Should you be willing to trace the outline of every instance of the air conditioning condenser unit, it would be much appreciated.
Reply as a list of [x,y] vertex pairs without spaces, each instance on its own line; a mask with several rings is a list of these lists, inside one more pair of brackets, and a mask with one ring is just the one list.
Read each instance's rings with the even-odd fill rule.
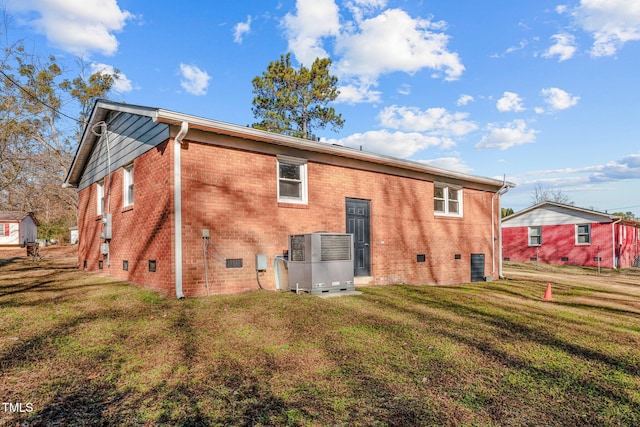
[[289,289],[293,291],[302,291],[314,294],[355,290],[354,288],[353,234],[329,233],[316,233],[289,235]]

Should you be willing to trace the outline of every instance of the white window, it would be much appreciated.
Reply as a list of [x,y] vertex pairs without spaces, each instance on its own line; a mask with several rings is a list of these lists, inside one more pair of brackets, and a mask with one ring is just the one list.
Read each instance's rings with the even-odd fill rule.
[[278,202],[307,204],[307,161],[303,159],[294,158],[282,156],[278,156],[277,160],[278,170],[278,183],[277,192]]
[[529,246],[540,246],[542,243],[542,231],[540,226],[536,226],[538,227],[529,227]]
[[590,224],[577,224],[576,227],[576,243],[580,245],[587,244],[591,244],[591,228]]
[[123,183],[124,181],[123,202],[123,206],[128,206],[133,205],[134,201],[134,170],[133,163],[129,165],[124,167],[124,176]]
[[103,215],[104,213],[104,181],[101,181],[97,183],[97,215]]
[[434,186],[434,211],[436,215],[462,216],[462,189],[460,188],[436,183]]

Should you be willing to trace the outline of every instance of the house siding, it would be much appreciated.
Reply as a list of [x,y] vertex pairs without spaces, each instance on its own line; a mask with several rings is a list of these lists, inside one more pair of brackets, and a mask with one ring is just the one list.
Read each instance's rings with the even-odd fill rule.
[[133,160],[169,138],[169,125],[154,123],[151,118],[130,113],[118,112],[110,112],[108,120],[109,124],[107,133],[109,145],[109,150],[107,150],[107,137],[103,136],[98,145],[91,154],[80,181],[78,188],[83,189],[108,175],[109,168],[113,171],[132,162]]
[[[91,114],[94,119],[108,121],[111,168],[106,167],[106,137],[99,138],[86,130],[66,182],[79,188],[79,267],[158,289],[169,295],[176,295],[176,270],[174,178],[175,136],[185,120],[191,125],[180,147],[181,229],[182,275],[178,278],[185,296],[234,293],[263,288],[272,290],[278,287],[274,272],[274,260],[288,250],[288,235],[321,231],[346,232],[346,199],[368,200],[370,207],[370,232],[371,277],[360,278],[361,283],[385,285],[393,283],[434,284],[462,283],[471,281],[471,255],[484,254],[484,276],[498,276],[499,248],[493,244],[499,233],[499,201],[495,194],[502,185],[501,181],[431,168],[417,163],[254,130],[165,111],[105,102]],[[277,174],[278,156],[289,156],[307,160],[308,204],[279,203],[277,197],[278,179]],[[462,189],[462,217],[434,215],[434,182],[455,186]],[[113,227],[109,258],[101,254],[102,216],[97,214],[97,183],[104,180],[105,198],[110,194]],[[134,204],[123,208],[124,167],[134,162]],[[256,274],[255,256],[259,254],[268,256],[267,270]],[[242,268],[227,268],[225,259],[242,259]],[[202,230],[208,230],[211,244],[206,258]],[[288,286],[285,268],[279,282],[282,289]],[[156,261],[157,272],[149,272],[149,260]],[[417,255],[425,255],[425,262],[418,262]],[[128,261],[128,271],[123,268],[123,261]]]
[[13,221],[4,221],[0,222],[0,226],[3,230],[2,236],[0,236],[0,245],[5,246],[18,246],[21,244],[20,239],[20,223]]
[[[123,183],[124,169],[120,167],[111,173],[111,208],[113,227],[110,245],[110,265],[107,265],[107,258],[100,253],[101,234],[103,230],[102,216],[97,214],[97,192],[95,183],[79,191],[79,267],[83,269],[86,260],[86,269],[162,290],[167,294],[175,294],[173,260],[173,226],[174,222],[172,194],[173,182],[171,145],[167,141],[146,152],[134,161],[134,180],[135,184],[134,205],[123,208]],[[156,272],[149,272],[149,260],[156,260]],[[105,198],[108,190],[109,177],[105,177]],[[123,263],[128,260],[128,271],[123,270]],[[102,261],[103,268],[99,269],[99,261]]]
[[[604,213],[551,202],[543,202],[504,219],[502,224],[503,242],[503,256],[505,260],[520,262],[529,262],[533,261],[541,263],[578,265],[596,267],[617,268],[640,267],[640,234],[640,221],[621,218]],[[576,244],[576,226],[580,224],[591,224],[591,244]],[[529,246],[528,227],[542,227],[542,246]]]
[[621,268],[640,267],[640,226],[625,224],[615,224],[615,232],[617,241],[616,256],[618,259],[618,266]]
[[[491,205],[494,193],[464,188],[464,218],[434,216],[433,208],[433,182],[316,162],[308,160],[308,205],[281,204],[277,200],[277,183],[276,156],[212,145],[190,142],[182,154],[184,292],[190,295],[201,295],[207,293],[204,270],[202,229],[210,230],[210,240],[219,258],[243,258],[243,269],[227,269],[223,263],[209,258],[208,280],[211,293],[228,293],[257,289],[255,254],[267,254],[270,269],[259,276],[261,285],[268,289],[276,289],[273,267],[273,259],[288,249],[288,235],[318,231],[346,232],[345,202],[347,198],[369,200],[371,212],[371,284],[403,283],[444,284],[468,282],[470,278],[470,254],[485,253],[485,275],[492,275],[491,242]],[[416,263],[416,254],[425,254],[428,262]],[[309,157],[310,153],[287,153],[294,156]]]
[[599,266],[596,257],[600,257],[600,267],[613,268],[614,264],[612,241],[612,224],[591,223],[591,244],[576,244],[576,237],[575,224],[566,224],[541,226],[542,232],[542,244],[538,246],[529,246],[528,226],[503,228],[503,257],[513,262],[536,262],[544,264],[559,264],[589,266]]
[[[0,246],[20,246],[25,242],[35,242],[37,238],[37,226],[32,217],[26,215],[23,219],[19,220],[0,221],[0,226],[3,230],[3,235],[0,236]],[[4,233],[4,231],[8,231],[8,233]]]

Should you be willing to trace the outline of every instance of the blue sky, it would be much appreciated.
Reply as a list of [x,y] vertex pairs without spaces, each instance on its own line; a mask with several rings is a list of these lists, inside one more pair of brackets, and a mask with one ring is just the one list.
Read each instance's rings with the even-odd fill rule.
[[[322,140],[474,174],[506,179],[518,185],[503,197],[503,206],[519,210],[529,206],[535,186],[563,191],[580,207],[640,214],[640,3],[636,0],[526,1],[466,0],[412,1],[394,0],[240,0],[228,1],[4,0],[12,19],[11,38],[21,38],[41,54],[53,54],[71,70],[78,55],[94,69],[120,69],[121,78],[111,98],[129,103],[162,108],[242,125],[253,124],[251,80],[282,54],[290,51],[297,64],[309,66],[318,55],[331,57],[333,74],[338,75],[341,94],[334,106],[346,121],[338,134],[328,129],[315,132]],[[68,104],[67,114],[78,113]]]

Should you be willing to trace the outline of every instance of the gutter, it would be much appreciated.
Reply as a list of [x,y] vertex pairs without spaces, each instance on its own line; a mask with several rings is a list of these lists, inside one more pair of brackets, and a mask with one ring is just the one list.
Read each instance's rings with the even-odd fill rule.
[[200,130],[288,147],[325,154],[339,156],[409,170],[492,187],[498,187],[504,183],[495,179],[472,175],[427,165],[422,163],[355,149],[326,143],[313,141],[251,128],[161,109],[156,109],[153,121],[175,125],[185,121],[190,122],[190,128]]
[[612,228],[611,226],[612,232],[612,251],[613,269],[618,268],[618,265],[616,265],[616,252],[615,231],[615,227],[614,229],[615,224],[619,224],[622,220],[622,218],[618,218],[618,219],[612,222]]
[[175,283],[176,297],[179,299],[184,299],[183,288],[183,272],[182,235],[182,218],[181,195],[181,148],[183,140],[189,129],[189,122],[183,121],[178,133],[174,138],[174,231],[174,254],[175,276]]
[[498,208],[499,212],[498,225],[498,235],[497,239],[499,248],[498,252],[499,258],[498,277],[503,278],[502,268],[503,264],[502,257],[502,239],[501,226],[502,222],[501,209],[500,196],[505,195],[514,184],[506,183],[506,175],[503,180],[503,186],[493,195],[491,208],[492,208],[491,222],[492,226],[492,273],[494,274],[496,270],[495,267],[495,246],[496,242],[495,229],[495,223],[494,219],[495,215],[495,199],[498,198]]

